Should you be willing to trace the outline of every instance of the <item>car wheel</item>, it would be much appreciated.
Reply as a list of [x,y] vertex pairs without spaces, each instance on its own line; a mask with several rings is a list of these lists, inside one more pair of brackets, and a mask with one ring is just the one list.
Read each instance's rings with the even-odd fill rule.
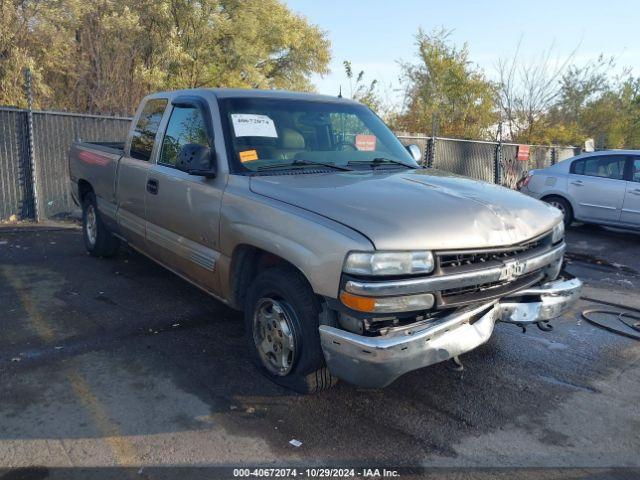
[[553,206],[557,208],[561,211],[563,215],[564,221],[566,227],[570,226],[573,221],[573,213],[572,208],[568,201],[558,196],[554,196],[543,199],[548,203]]
[[82,207],[83,237],[86,250],[91,255],[97,257],[110,257],[116,254],[120,243],[118,239],[114,237],[102,221],[97,206],[96,198],[94,192],[89,192],[84,196]]
[[305,278],[295,268],[285,267],[274,267],[260,273],[253,282],[249,289],[245,304],[245,320],[246,334],[252,359],[260,371],[268,378],[278,384],[304,394],[320,392],[334,385],[337,379],[330,374],[325,364],[318,331],[320,310],[317,299]]

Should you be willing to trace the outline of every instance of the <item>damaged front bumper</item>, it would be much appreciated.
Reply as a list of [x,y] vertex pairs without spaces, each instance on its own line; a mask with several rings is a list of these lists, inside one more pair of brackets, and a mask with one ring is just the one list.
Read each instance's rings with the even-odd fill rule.
[[534,323],[558,317],[568,310],[579,299],[582,283],[578,278],[564,278],[516,292],[512,296],[461,310],[427,324],[405,329],[395,333],[377,337],[367,337],[326,325],[320,325],[321,343],[327,364],[332,374],[351,383],[371,388],[384,387],[405,373],[452,358],[467,352],[486,342],[491,337],[496,320],[521,325]]

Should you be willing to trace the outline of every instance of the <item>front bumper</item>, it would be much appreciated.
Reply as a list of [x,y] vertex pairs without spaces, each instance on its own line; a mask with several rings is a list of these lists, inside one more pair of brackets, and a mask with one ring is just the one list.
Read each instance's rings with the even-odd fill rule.
[[527,324],[550,319],[562,315],[575,303],[580,294],[582,283],[578,278],[561,279],[517,292],[510,297],[489,302],[462,310],[428,324],[405,329],[381,337],[366,337],[326,325],[320,325],[321,343],[327,364],[332,374],[351,383],[371,388],[384,387],[405,373],[455,357],[471,350],[484,343],[490,338],[496,321],[520,324]]

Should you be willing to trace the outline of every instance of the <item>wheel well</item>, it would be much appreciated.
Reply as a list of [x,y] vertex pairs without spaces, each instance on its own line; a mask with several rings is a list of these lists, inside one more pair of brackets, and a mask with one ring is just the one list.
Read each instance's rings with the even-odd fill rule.
[[575,211],[572,202],[567,198],[562,195],[558,194],[550,194],[542,197],[541,198],[542,201],[548,201],[554,198],[556,198],[562,200],[566,202],[569,208],[569,215],[572,220],[575,219]]
[[239,245],[234,251],[230,266],[230,275],[232,298],[232,304],[235,308],[242,309],[248,289],[254,278],[265,269],[281,265],[289,266],[299,271],[297,267],[290,262],[279,256],[272,253],[256,247],[248,245]]
[[81,205],[83,201],[83,200],[87,193],[88,193],[94,190],[90,183],[85,180],[79,180],[78,183],[78,198]]
[[561,195],[557,194],[550,194],[542,197],[541,198],[542,201],[547,201],[553,198],[557,198],[562,200],[564,201],[573,209],[571,202],[565,197]]

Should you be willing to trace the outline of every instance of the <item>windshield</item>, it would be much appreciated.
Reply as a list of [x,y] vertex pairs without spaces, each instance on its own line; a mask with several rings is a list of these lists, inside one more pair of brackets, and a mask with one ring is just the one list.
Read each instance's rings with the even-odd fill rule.
[[221,113],[231,149],[232,161],[235,171],[250,172],[306,167],[345,169],[364,169],[379,168],[381,164],[395,168],[416,167],[416,163],[392,132],[373,112],[363,105],[334,102],[256,98],[234,98],[220,100]]

